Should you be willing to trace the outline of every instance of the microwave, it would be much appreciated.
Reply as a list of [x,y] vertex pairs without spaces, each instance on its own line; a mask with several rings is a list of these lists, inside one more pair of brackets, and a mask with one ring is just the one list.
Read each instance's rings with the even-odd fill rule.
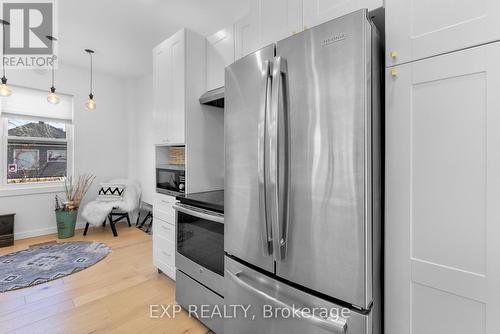
[[163,193],[169,195],[177,195],[185,193],[185,170],[180,168],[169,168],[157,167],[156,170],[156,192]]

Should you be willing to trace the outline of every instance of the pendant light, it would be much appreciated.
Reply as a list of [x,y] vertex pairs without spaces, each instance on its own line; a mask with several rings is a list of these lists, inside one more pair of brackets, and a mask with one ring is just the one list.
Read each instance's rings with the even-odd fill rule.
[[3,41],[2,50],[2,75],[0,87],[0,96],[4,97],[8,97],[12,94],[12,90],[10,88],[7,84],[7,79],[5,75],[5,43],[6,45],[5,36],[5,32],[6,26],[10,26],[10,22],[0,19],[0,23],[2,24]]
[[[50,90],[50,91],[47,97],[47,101],[52,104],[57,104],[61,101],[59,97],[56,93],[55,82],[55,71],[54,64],[56,57],[57,56],[53,55],[52,60],[52,66],[51,70],[52,78],[52,84]],[[46,36],[47,39],[51,41],[51,43],[52,43],[58,39],[52,36]]]
[[90,91],[89,98],[85,104],[87,110],[91,111],[96,109],[96,103],[94,99],[93,90],[92,83],[93,85],[93,58],[92,58],[94,51],[90,49],[85,49],[85,53],[86,52],[89,54],[90,58]]

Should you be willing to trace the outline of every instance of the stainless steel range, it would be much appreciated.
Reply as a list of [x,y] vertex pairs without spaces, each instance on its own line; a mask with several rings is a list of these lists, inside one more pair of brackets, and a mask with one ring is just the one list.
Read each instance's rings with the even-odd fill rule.
[[[202,305],[209,305],[213,307],[223,305],[224,285],[224,191],[213,191],[186,195],[177,197],[179,203],[175,204],[177,233],[176,242],[176,302],[188,311],[199,310]],[[218,334],[223,333],[221,318],[199,318],[204,324]],[[200,312],[190,313],[195,316],[200,316]]]

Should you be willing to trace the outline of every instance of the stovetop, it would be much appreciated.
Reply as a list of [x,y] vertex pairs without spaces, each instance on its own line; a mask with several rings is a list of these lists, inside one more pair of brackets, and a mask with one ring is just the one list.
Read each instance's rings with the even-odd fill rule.
[[195,193],[180,195],[176,197],[180,202],[185,204],[200,207],[209,210],[211,210],[223,213],[224,211],[224,190],[219,190],[217,191],[212,191]]

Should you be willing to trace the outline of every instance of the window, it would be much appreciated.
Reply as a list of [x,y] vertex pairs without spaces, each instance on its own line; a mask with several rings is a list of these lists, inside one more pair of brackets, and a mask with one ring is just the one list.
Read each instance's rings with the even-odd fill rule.
[[66,128],[66,124],[59,122],[44,121],[33,119],[7,118],[7,184],[46,182],[62,181],[67,174],[67,152],[68,146]]
[[[64,178],[72,174],[72,167],[73,147],[72,134],[73,100],[72,96],[60,94],[60,103],[55,105],[47,103],[45,91],[16,86],[13,94],[7,98],[0,99],[0,154],[0,194],[4,192],[17,191],[21,189],[30,189],[38,185],[55,184],[60,185]],[[26,188],[20,185],[32,185]]]

